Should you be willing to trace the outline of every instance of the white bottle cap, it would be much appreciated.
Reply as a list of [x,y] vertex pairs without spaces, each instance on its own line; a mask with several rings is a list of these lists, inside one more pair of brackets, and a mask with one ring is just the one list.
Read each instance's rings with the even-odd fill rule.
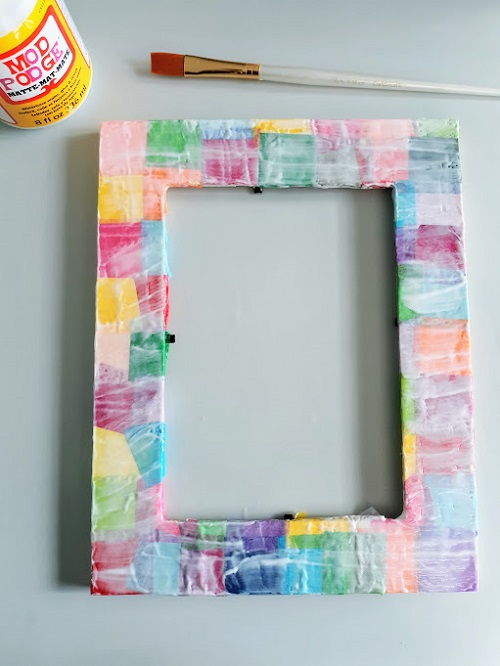
[[24,22],[36,5],[37,0],[0,0],[0,38],[15,30]]

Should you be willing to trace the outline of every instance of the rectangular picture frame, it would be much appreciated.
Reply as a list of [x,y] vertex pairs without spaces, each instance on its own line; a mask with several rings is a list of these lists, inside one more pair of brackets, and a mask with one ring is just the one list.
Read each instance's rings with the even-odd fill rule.
[[[473,591],[477,585],[477,528],[469,331],[457,121],[451,120],[175,120],[106,122],[101,127],[98,214],[98,267],[96,305],[92,530],[92,593],[97,595],[150,594],[181,595],[402,593]],[[394,200],[401,391],[403,514],[394,520],[378,515],[251,520],[175,520],[165,514],[162,497],[167,437],[163,400],[170,336],[168,332],[167,191],[170,187],[234,187],[391,188]]]

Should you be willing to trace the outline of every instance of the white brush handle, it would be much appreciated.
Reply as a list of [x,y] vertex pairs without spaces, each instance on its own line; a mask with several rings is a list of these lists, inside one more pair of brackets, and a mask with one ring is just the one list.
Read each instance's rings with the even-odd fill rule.
[[500,97],[500,89],[416,81],[393,79],[385,79],[373,76],[352,74],[308,68],[301,68],[260,65],[259,80],[296,84],[348,88],[377,89],[419,92],[426,92],[481,96]]

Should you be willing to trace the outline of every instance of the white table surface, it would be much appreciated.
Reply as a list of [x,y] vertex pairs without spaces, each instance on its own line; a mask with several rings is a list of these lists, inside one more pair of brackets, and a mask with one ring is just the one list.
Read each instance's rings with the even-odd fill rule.
[[[500,651],[498,613],[500,532],[498,518],[500,449],[497,444],[500,389],[500,318],[497,244],[500,240],[500,100],[368,91],[353,91],[161,79],[148,75],[150,50],[196,53],[275,64],[334,67],[340,70],[495,86],[500,84],[500,7],[496,1],[421,0],[417,3],[319,0],[306,3],[256,0],[252,3],[169,1],[68,0],[69,7],[93,58],[94,80],[90,97],[73,118],[51,128],[27,133],[0,125],[0,269],[2,276],[1,415],[2,487],[0,506],[1,545],[0,662],[8,666],[179,664],[260,664],[379,666],[428,664],[494,666]],[[452,117],[460,120],[473,355],[480,528],[479,590],[478,594],[368,597],[234,598],[91,598],[88,594],[90,447],[98,128],[103,119],[175,118],[328,117]],[[386,206],[377,199],[379,214]]]

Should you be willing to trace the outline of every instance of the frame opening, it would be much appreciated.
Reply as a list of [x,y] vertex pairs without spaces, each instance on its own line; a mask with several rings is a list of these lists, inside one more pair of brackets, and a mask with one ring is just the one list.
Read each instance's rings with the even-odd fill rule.
[[167,515],[177,518],[262,519],[300,510],[315,516],[359,514],[371,507],[389,518],[402,514],[400,394],[393,211],[390,190],[364,191],[353,190],[267,189],[259,196],[244,188],[168,190],[168,255],[171,272],[169,330],[176,334],[176,344],[170,348],[165,381],[165,408],[167,432],[165,500]]

